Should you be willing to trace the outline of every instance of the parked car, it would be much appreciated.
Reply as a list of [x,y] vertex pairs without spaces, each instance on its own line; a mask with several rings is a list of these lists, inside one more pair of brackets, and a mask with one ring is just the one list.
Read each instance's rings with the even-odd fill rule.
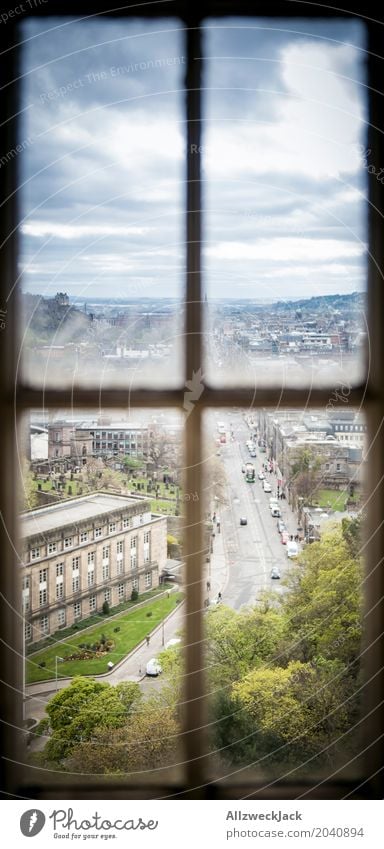
[[271,572],[271,579],[280,579],[280,577],[281,577],[279,568],[277,566],[273,566]]
[[286,528],[284,521],[280,519],[277,523],[277,527],[278,531],[280,534],[287,529]]
[[163,582],[178,582],[180,579],[173,573],[165,569],[162,573],[161,577]]
[[247,518],[245,517],[240,517],[240,525],[242,526],[247,525]]
[[289,535],[287,531],[285,529],[281,534],[281,540],[282,544],[287,544],[289,540]]
[[179,638],[171,638],[165,645],[165,649],[172,647],[181,643],[181,639]]
[[268,481],[264,480],[263,484],[263,488],[265,493],[269,493],[272,492],[272,487],[270,483]]
[[162,668],[160,664],[156,658],[151,658],[148,662],[146,666],[146,675],[150,677],[155,677],[162,673]]
[[287,555],[289,558],[293,558],[297,557],[299,552],[298,545],[295,541],[291,540],[290,539],[287,543]]
[[281,512],[279,507],[274,505],[271,509],[271,513],[272,517],[277,518],[281,517]]
[[258,474],[258,478],[261,482],[262,481],[266,478],[265,477],[264,473],[261,469],[260,472]]

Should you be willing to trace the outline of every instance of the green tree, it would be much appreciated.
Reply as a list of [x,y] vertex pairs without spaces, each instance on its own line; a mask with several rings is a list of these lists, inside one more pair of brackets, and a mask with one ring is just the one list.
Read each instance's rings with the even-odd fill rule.
[[136,705],[131,714],[129,723],[109,729],[98,728],[92,736],[92,741],[81,743],[74,750],[68,765],[70,769],[81,772],[119,774],[159,768],[171,763],[176,750],[180,729],[172,708],[156,697]]
[[46,708],[49,719],[52,734],[45,747],[45,754],[50,760],[59,761],[68,756],[75,746],[84,741],[89,740],[97,728],[106,728],[117,727],[125,723],[134,703],[141,699],[140,688],[136,683],[125,682],[114,687],[106,683],[80,677],[74,679],[69,686],[61,690],[51,699]]
[[216,609],[209,612],[206,619],[206,629],[210,679],[213,684],[226,683],[230,684],[240,679],[252,669],[271,659],[276,651],[283,637],[284,631],[284,623],[280,611],[268,606],[263,603],[237,613],[233,610],[223,605]]
[[362,573],[361,563],[352,557],[339,525],[323,534],[321,540],[306,547],[300,558],[300,562],[290,570],[286,579],[290,591],[282,597],[281,604],[285,625],[285,655],[287,660],[298,659],[304,662],[314,660],[318,656],[341,661],[357,670],[356,659],[360,649],[362,629],[362,593],[361,589]]

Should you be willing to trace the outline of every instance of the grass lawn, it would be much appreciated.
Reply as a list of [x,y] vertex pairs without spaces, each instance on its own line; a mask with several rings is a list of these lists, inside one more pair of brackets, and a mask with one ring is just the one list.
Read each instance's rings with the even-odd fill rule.
[[[65,641],[45,649],[26,659],[26,683],[33,683],[55,678],[55,659],[57,655],[64,657],[76,651],[81,643],[92,644],[104,634],[106,638],[114,640],[115,648],[102,658],[96,658],[89,660],[80,660],[58,663],[58,677],[72,677],[78,675],[93,675],[108,672],[107,664],[110,660],[115,664],[121,660],[143,640],[175,607],[182,597],[182,593],[174,593],[168,596],[149,603],[138,610],[129,612],[115,619],[105,619],[97,626],[84,633],[73,632],[72,636]],[[44,661],[46,666],[41,668],[37,665]],[[113,633],[116,627],[120,628],[119,633]],[[153,613],[150,617],[146,614]]]
[[319,489],[314,494],[313,502],[319,506],[325,508],[329,506],[335,511],[344,511],[346,501],[358,503],[358,499],[356,497],[350,498],[348,490],[344,491],[331,490],[327,489]]
[[175,515],[176,505],[176,501],[164,501],[159,499],[157,500],[151,500],[151,512],[158,513],[162,513],[170,515]]
[[162,586],[156,587],[140,595],[136,601],[127,600],[122,603],[111,608],[109,615],[105,615],[96,613],[79,621],[76,628],[71,627],[63,628],[35,643],[26,645],[26,651],[27,655],[35,654],[39,651],[45,650],[50,646],[59,644],[68,637],[70,643],[75,634],[83,637],[83,641],[87,642],[87,629],[94,625],[102,628],[104,622],[110,620],[126,610],[131,610],[143,602],[148,601],[154,596],[158,596],[161,593],[169,590],[173,590],[173,584],[165,582]]

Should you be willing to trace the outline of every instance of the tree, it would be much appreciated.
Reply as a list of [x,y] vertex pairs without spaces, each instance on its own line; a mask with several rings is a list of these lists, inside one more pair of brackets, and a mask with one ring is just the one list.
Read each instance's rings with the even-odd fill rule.
[[153,465],[156,470],[169,465],[173,469],[176,467],[176,450],[174,442],[170,438],[167,433],[160,430],[155,431],[157,432],[151,434],[148,444],[147,462]]
[[290,479],[290,487],[294,492],[297,497],[301,497],[310,502],[313,493],[316,486],[319,470],[321,466],[321,458],[315,453],[311,447],[302,446],[298,449],[291,467],[292,475]]
[[79,743],[90,739],[97,728],[108,728],[117,727],[125,723],[134,703],[141,698],[140,688],[136,683],[125,682],[114,687],[107,683],[79,677],[72,680],[70,685],[53,696],[46,708],[49,719],[52,734],[45,747],[44,754],[51,760],[59,762],[70,754]]
[[352,557],[341,528],[338,526],[323,534],[321,540],[306,547],[297,565],[292,567],[287,577],[287,583],[290,591],[281,598],[281,606],[285,621],[285,659],[299,659],[305,662],[320,656],[331,659],[338,659],[355,668],[357,656],[360,650],[362,630],[362,594],[361,590],[362,570],[361,562]]
[[222,604],[218,608],[209,612],[206,619],[206,630],[210,679],[214,685],[225,684],[231,684],[246,675],[250,670],[273,658],[284,632],[284,625],[283,618],[277,609],[270,608],[266,609],[261,604],[238,613]]
[[[243,714],[243,724],[247,719],[249,729],[254,729],[250,736],[253,750],[262,754],[270,750],[273,757],[284,761],[306,757],[318,753],[349,727],[348,705],[342,679],[342,664],[323,661],[319,666],[293,661],[287,667],[263,668],[252,671],[233,687],[234,708]],[[270,749],[271,740],[274,746]]]
[[90,741],[82,743],[76,747],[68,764],[70,769],[81,772],[119,774],[159,768],[171,763],[176,749],[180,729],[172,708],[156,697],[136,705],[131,714],[129,723],[107,730],[101,727],[95,731]]

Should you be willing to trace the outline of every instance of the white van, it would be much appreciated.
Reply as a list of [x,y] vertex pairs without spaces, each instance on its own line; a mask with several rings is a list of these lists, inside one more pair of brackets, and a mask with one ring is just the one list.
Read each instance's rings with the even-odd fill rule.
[[160,664],[156,658],[151,658],[148,662],[146,666],[146,675],[151,677],[155,677],[159,675],[162,671],[162,668]]
[[299,552],[298,545],[295,541],[289,540],[286,545],[286,549],[287,555],[289,558],[293,558],[297,557]]
[[281,513],[280,509],[278,505],[272,505],[271,508],[271,516],[274,518],[281,518]]

